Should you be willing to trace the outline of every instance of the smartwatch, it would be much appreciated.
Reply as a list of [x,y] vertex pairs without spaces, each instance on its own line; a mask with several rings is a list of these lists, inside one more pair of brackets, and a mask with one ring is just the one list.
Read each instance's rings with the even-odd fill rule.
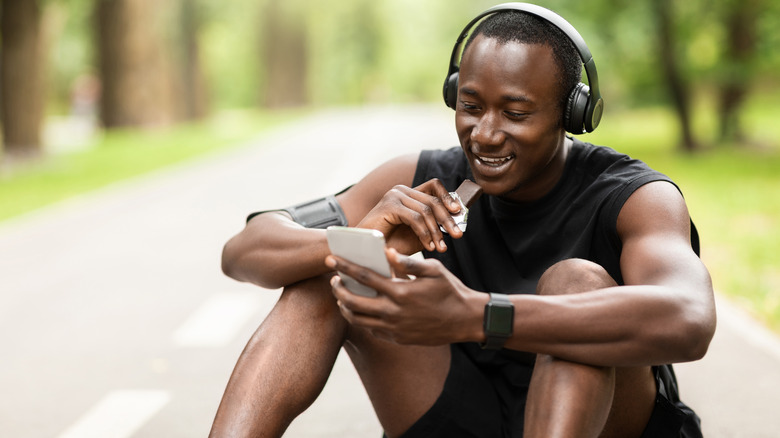
[[486,337],[486,341],[479,344],[483,349],[496,350],[503,348],[504,344],[512,334],[513,330],[514,307],[506,294],[490,293],[490,300],[485,306],[483,326]]

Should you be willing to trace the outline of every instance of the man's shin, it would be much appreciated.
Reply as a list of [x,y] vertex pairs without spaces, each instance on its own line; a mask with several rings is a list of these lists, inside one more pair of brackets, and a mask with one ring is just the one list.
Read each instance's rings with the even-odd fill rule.
[[560,360],[546,355],[538,355],[530,385],[526,408],[524,437],[598,437],[605,426],[612,404],[615,385],[615,369],[608,367],[597,367]]
[[213,424],[210,437],[270,437],[281,436],[293,419],[310,406],[320,393],[326,382],[344,340],[347,324],[339,313],[328,282],[330,276],[323,276],[286,287],[278,302],[251,338],[239,358],[228,383]]
[[[524,436],[529,437],[599,436],[606,423],[612,403],[615,389],[615,368],[599,367],[575,363],[540,354],[537,357],[527,399]],[[540,279],[537,289],[538,295],[557,295],[583,293],[601,288],[615,286],[615,282],[602,267],[589,261],[578,259],[568,259],[560,262],[548,269]]]

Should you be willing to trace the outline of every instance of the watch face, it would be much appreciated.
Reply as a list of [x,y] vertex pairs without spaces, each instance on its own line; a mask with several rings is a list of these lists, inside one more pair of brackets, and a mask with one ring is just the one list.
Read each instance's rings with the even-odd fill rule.
[[491,334],[511,335],[512,333],[514,310],[512,306],[497,305],[491,304],[488,316],[486,331]]

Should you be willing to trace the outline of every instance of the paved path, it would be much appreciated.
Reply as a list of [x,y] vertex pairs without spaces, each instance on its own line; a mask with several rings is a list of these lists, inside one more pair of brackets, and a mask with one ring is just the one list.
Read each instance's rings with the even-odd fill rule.
[[[277,131],[245,146],[129,181],[0,224],[0,436],[76,438],[95,437],[193,437],[206,435],[226,382],[245,341],[274,304],[279,291],[267,291],[226,279],[218,269],[221,245],[243,226],[244,214],[254,210],[287,205],[340,189],[389,156],[428,147],[444,147],[455,144],[451,112],[443,107],[420,107],[331,110]],[[780,431],[780,348],[777,340],[723,303],[718,333],[705,360],[677,367],[684,398],[701,413],[708,437],[773,437]],[[342,354],[320,399],[290,427],[287,437],[379,437],[381,431],[349,362]]]

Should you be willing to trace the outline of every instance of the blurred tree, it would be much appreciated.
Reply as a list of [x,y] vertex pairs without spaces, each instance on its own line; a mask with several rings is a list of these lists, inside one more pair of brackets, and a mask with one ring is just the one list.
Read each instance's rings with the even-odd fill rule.
[[221,2],[214,0],[197,0],[200,21],[198,31],[199,52],[202,60],[203,74],[208,93],[208,103],[215,108],[243,108],[254,107],[263,99],[258,97],[261,93],[261,85],[264,81],[265,72],[261,70],[260,53],[260,42],[258,35],[262,30],[258,23],[261,16],[259,12],[266,0],[232,0],[228,2]]
[[694,151],[697,147],[691,124],[691,104],[690,87],[681,69],[675,48],[681,45],[677,40],[675,28],[673,4],[672,0],[650,0],[657,27],[658,49],[660,63],[664,80],[672,101],[679,123],[682,148],[687,151]]
[[[50,84],[57,102],[48,106],[51,111],[67,110],[68,93],[77,78],[89,73],[103,75],[105,125],[153,124],[203,115],[211,105],[217,108],[248,108],[259,102],[273,106],[358,104],[366,102],[440,101],[440,89],[449,54],[458,32],[475,14],[497,2],[486,0],[343,0],[334,3],[305,0],[71,0],[47,0],[65,10],[64,29],[55,42],[53,60],[55,67]],[[776,72],[780,65],[779,37],[780,3],[763,0],[705,0],[669,1],[593,0],[586,2],[545,0],[544,5],[565,16],[583,34],[596,58],[609,112],[630,106],[670,106],[681,119],[681,145],[711,139],[703,132],[691,131],[695,99],[714,97],[721,102],[724,134],[741,132],[739,115],[749,95],[751,83],[771,90],[777,88]],[[753,33],[756,46],[729,52],[730,43]],[[706,107],[707,118],[719,111],[717,103]],[[752,18],[736,19],[733,15],[752,11]],[[89,26],[90,10],[95,21]]]
[[1,6],[0,33],[2,48],[0,59],[0,66],[2,105],[2,120],[4,143],[4,152],[9,155],[20,156],[36,155],[40,153],[43,98],[41,19],[41,3],[37,0],[2,0]]
[[313,101],[317,103],[344,104],[364,103],[369,97],[371,84],[375,79],[378,58],[393,41],[389,38],[382,40],[381,35],[382,30],[377,12],[378,1],[365,0],[345,0],[340,2],[310,2],[310,7],[307,11],[307,22],[310,33],[308,43],[310,47],[310,68],[311,74],[308,82]]
[[159,12],[168,5],[168,1],[142,0],[95,0],[94,11],[96,45],[99,71],[102,84],[100,115],[103,125],[108,128],[128,126],[151,126],[169,123],[172,119],[171,86],[165,63],[162,40],[157,28]]
[[744,142],[745,136],[740,121],[740,112],[753,80],[755,72],[754,64],[757,53],[758,34],[757,29],[757,21],[764,8],[763,0],[729,0],[725,9],[724,24],[726,36],[724,57],[720,77],[719,116],[720,140],[726,142]]
[[422,2],[411,0],[396,0],[392,1],[375,2],[370,5],[376,9],[374,23],[365,18],[362,26],[374,31],[375,48],[366,46],[366,58],[373,61],[371,81],[366,81],[366,90],[373,98],[391,98],[395,101],[427,101],[442,102],[441,89],[454,43],[465,25],[477,14],[496,3],[489,0],[429,0]]
[[[779,3],[762,0],[689,0],[681,3],[667,0],[633,2],[629,0],[597,0],[573,3],[562,0],[550,0],[561,13],[576,20],[575,26],[583,32],[597,57],[598,64],[607,66],[599,72],[606,85],[604,94],[622,93],[621,102],[643,106],[670,103],[680,127],[679,144],[686,149],[700,147],[705,140],[735,143],[745,140],[740,115],[750,95],[751,86],[764,78],[764,85],[776,86],[777,82],[772,76],[780,63],[779,51],[769,49],[777,46],[777,31]],[[706,112],[705,118],[713,116],[719,123],[712,133],[696,132],[693,126],[697,111]],[[696,101],[705,102],[707,106],[695,106]],[[652,51],[656,56],[647,56]]]
[[266,107],[273,108],[302,106],[308,102],[307,84],[308,58],[307,36],[302,4],[296,1],[284,0],[270,0],[265,5],[262,18],[262,33],[261,37],[263,44],[262,66],[265,72],[264,97],[263,102]]
[[183,119],[188,120],[202,119],[208,112],[204,77],[202,72],[199,38],[202,18],[196,0],[181,0],[180,11],[182,57],[180,64],[182,82],[181,90],[183,106]]

